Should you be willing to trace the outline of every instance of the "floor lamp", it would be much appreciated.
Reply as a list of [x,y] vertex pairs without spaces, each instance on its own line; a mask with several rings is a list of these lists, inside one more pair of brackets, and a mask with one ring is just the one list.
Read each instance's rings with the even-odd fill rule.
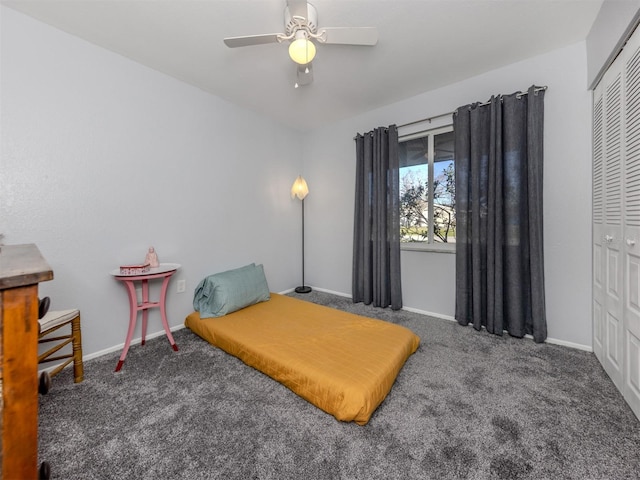
[[305,286],[304,279],[304,199],[308,194],[309,192],[307,184],[303,177],[300,174],[295,181],[291,189],[291,198],[297,197],[301,201],[302,207],[302,285],[295,288],[295,293],[308,293],[312,291],[311,287]]

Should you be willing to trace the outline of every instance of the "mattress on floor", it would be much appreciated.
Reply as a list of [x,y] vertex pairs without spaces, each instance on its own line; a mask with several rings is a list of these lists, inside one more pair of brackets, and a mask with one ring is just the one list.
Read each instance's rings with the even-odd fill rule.
[[185,325],[202,338],[283,384],[300,396],[339,420],[364,425],[389,392],[400,370],[410,355],[418,348],[420,340],[410,329],[385,321],[372,319],[297,299],[272,293],[271,299],[217,318],[201,318],[198,312],[191,313],[185,320]]

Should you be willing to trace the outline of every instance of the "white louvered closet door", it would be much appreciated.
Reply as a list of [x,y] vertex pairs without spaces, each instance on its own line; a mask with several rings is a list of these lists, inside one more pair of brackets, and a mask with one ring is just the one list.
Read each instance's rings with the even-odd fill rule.
[[[622,187],[623,167],[621,151],[622,114],[621,106],[622,98],[622,73],[621,62],[617,61],[608,70],[594,93],[594,213],[594,314],[594,350],[605,370],[612,379],[618,388],[622,387],[623,356],[622,352],[623,294],[622,221]],[[598,221],[595,216],[602,214]],[[599,316],[596,321],[596,311]]]
[[604,104],[604,98],[601,87],[603,83],[601,82],[594,92],[593,113],[593,166],[592,173],[593,185],[592,189],[593,201],[592,211],[593,221],[593,307],[593,347],[595,355],[603,364],[604,348],[604,327],[605,294],[604,259],[605,252],[604,229],[604,120],[603,116]]
[[624,346],[623,395],[636,415],[640,418],[640,31],[636,31],[624,49],[624,130],[623,134],[624,142],[624,233],[625,265],[625,291],[623,341]]
[[640,31],[636,31],[629,40],[624,49],[605,74],[594,92],[593,107],[593,267],[593,345],[595,354],[636,415],[640,418]]

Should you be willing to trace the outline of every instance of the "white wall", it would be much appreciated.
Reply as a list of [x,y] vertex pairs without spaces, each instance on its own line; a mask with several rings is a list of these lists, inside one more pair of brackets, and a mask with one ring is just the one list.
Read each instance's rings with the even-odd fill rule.
[[[41,294],[52,296],[54,309],[77,305],[83,311],[83,342],[86,355],[123,343],[129,314],[124,289],[107,273],[122,263],[142,260],[148,246],[154,244],[162,261],[183,264],[175,279],[187,280],[187,295],[170,290],[168,308],[171,326],[180,325],[191,309],[191,291],[204,275],[253,261],[264,263],[271,290],[278,291],[300,284],[300,204],[287,195],[295,175],[303,172],[311,190],[306,200],[306,283],[340,293],[351,293],[355,134],[381,125],[400,124],[454,110],[460,105],[537,85],[547,85],[545,136],[545,262],[549,338],[591,346],[590,153],[590,95],[587,89],[586,47],[584,42],[399,102],[302,136],[289,129],[180,82],[0,6],[2,12],[0,230],[8,244],[36,243],[55,271],[55,280],[41,285]],[[405,306],[450,317],[454,315],[454,254],[404,251],[402,257]],[[150,332],[160,330],[157,311],[152,311]]]
[[[272,292],[294,287],[299,280],[300,236],[299,203],[290,199],[289,188],[300,170],[301,139],[294,131],[183,83],[55,29],[1,6],[1,125],[0,228],[5,244],[35,243],[54,270],[55,280],[41,284],[40,294],[52,296],[52,310],[78,306],[82,312],[83,345],[85,356],[124,343],[129,315],[125,289],[108,274],[121,264],[142,261],[149,245],[156,246],[160,261],[183,264],[171,283],[167,304],[170,324],[177,327],[191,311],[192,292],[199,280],[208,274],[252,262],[263,263]],[[157,308],[150,312],[149,334],[162,330]],[[186,279],[187,294],[175,293],[176,279]]]
[[[428,92],[308,134],[305,140],[305,173],[311,192],[304,205],[308,213],[306,271],[307,283],[347,294],[351,293],[351,276],[355,166],[354,135],[382,125],[400,124],[452,111],[459,106],[476,101],[485,101],[493,94],[524,90],[532,84],[549,86],[545,99],[545,139],[544,206],[546,293],[549,338],[590,347],[592,342],[591,327],[591,249],[590,245],[591,179],[590,95],[586,85],[586,43],[581,43],[505,67],[434,91]],[[408,307],[454,317],[455,255],[443,253],[405,252],[402,256],[404,305]]]

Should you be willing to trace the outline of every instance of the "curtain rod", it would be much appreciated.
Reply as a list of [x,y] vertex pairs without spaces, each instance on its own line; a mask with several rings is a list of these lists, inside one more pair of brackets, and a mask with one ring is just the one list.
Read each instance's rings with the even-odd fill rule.
[[[456,114],[455,113],[457,112],[453,111],[433,116],[417,120],[403,124],[397,126],[398,129],[409,126],[425,122],[430,122],[434,119]],[[546,85],[541,87],[534,87],[534,94],[536,94],[540,91],[546,91],[548,87]],[[526,95],[528,95],[528,91],[524,92],[517,92],[515,97],[519,99]],[[476,104],[476,106],[481,106],[490,105],[491,101]],[[502,99],[503,95],[501,93],[498,98]],[[357,136],[352,139],[356,140]],[[423,133],[421,132],[415,132],[418,133]]]
[[401,128],[409,126],[420,123],[427,122],[427,120],[430,124],[432,120],[438,118],[448,116],[453,114],[455,112],[449,112],[445,113],[429,117],[406,123],[405,124],[397,125],[397,128]]
[[[428,121],[430,124],[433,119],[434,119],[452,115],[456,112],[449,112],[441,114],[421,119],[396,126],[398,129],[416,124],[422,123]],[[356,140],[357,136],[356,136],[352,139]],[[400,138],[403,136],[401,135],[398,137]],[[418,133],[422,133],[422,131],[420,132],[416,132]],[[426,131],[428,130],[423,130]]]
[[[431,123],[432,120],[435,119],[455,114],[455,111],[440,114],[406,123],[405,124],[397,125],[397,129],[409,126],[425,122]],[[543,86],[541,87],[537,87],[534,89],[534,93],[541,91],[547,90],[548,86]],[[518,99],[528,94],[528,92],[519,92],[515,95]],[[477,106],[487,105],[491,103],[488,101]],[[502,98],[503,94],[498,97]]]
[[[534,96],[535,94],[536,96],[539,91],[546,91],[548,87],[547,86],[543,86],[541,87],[535,87],[534,90]],[[519,99],[526,95],[528,95],[528,91],[524,92],[517,92],[516,94],[516,98]],[[476,107],[485,106],[491,104],[491,100],[488,101],[483,103],[479,103],[474,105]],[[502,101],[502,99],[504,95],[501,94],[496,96]]]

